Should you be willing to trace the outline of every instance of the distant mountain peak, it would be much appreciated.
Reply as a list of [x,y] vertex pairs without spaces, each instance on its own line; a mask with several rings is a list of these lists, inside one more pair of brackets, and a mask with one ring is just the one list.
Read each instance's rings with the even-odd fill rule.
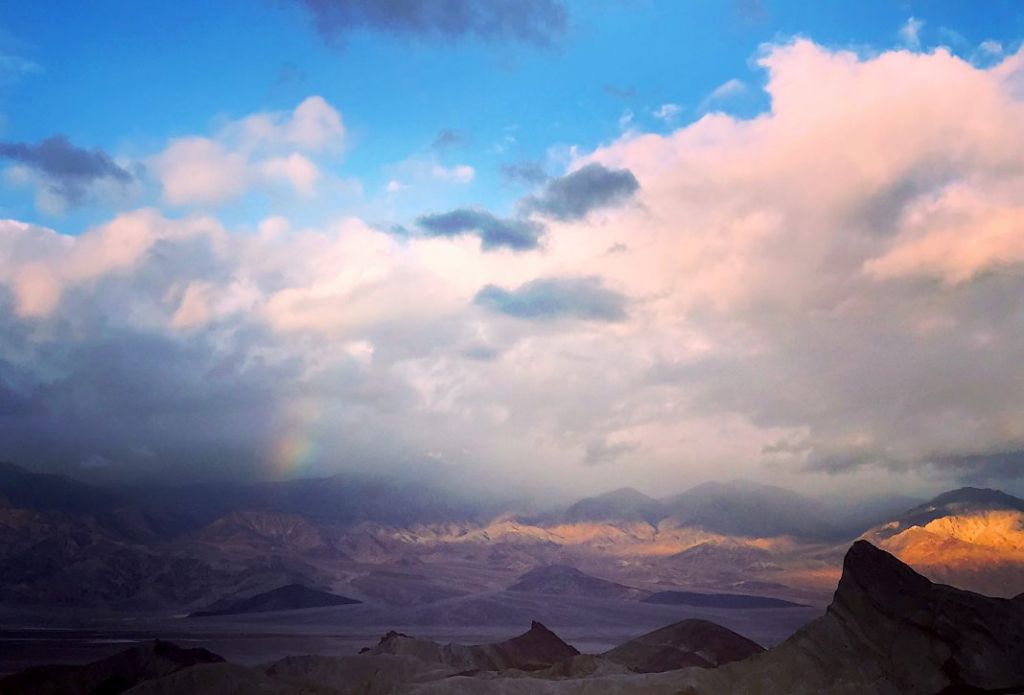
[[556,564],[537,567],[522,575],[508,590],[538,594],[584,596],[594,598],[635,599],[647,595],[644,591],[590,575],[574,567]]
[[207,609],[193,613],[189,617],[202,617],[303,609],[358,604],[358,600],[298,584],[289,584],[238,601],[221,601]]
[[630,487],[623,487],[602,494],[581,499],[566,510],[563,516],[565,521],[573,523],[586,522],[610,522],[614,523],[631,522],[645,522],[655,526],[667,513],[663,503]]
[[962,487],[940,494],[922,506],[929,506],[940,507],[958,504],[974,505],[995,508],[1006,508],[1024,511],[1024,500],[1008,494],[998,489],[970,487]]
[[734,536],[755,537],[793,536],[818,538],[836,535],[835,524],[831,521],[826,508],[818,502],[799,493],[780,487],[747,481],[713,482],[700,484],[680,494],[664,500],[670,517],[681,525],[698,527],[708,531]]
[[657,501],[651,497],[639,491],[632,487],[625,486],[594,496],[599,499],[632,499],[646,501]]
[[904,529],[914,526],[922,526],[941,517],[960,515],[978,512],[1002,510],[1020,512],[1024,512],[1024,500],[996,489],[969,487],[963,487],[943,493],[924,503],[917,505],[900,516],[889,525],[892,530]]

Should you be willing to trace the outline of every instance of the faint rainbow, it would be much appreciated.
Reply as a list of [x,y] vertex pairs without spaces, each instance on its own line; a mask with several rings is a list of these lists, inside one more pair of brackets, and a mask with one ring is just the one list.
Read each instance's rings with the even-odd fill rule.
[[271,445],[269,466],[274,477],[290,477],[308,470],[316,463],[321,449],[318,439],[323,410],[319,403],[312,398],[289,402],[282,410],[278,432]]

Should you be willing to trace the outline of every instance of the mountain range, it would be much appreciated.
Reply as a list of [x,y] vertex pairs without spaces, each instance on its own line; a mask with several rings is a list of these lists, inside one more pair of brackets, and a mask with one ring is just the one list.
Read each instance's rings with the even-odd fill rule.
[[0,604],[71,606],[124,610],[196,612],[235,604],[289,586],[334,594],[371,605],[416,606],[506,590],[551,595],[573,593],[591,598],[638,600],[648,596],[744,595],[800,604],[823,604],[838,577],[844,547],[858,537],[869,539],[936,580],[1000,596],[1024,592],[1024,501],[995,490],[961,488],[893,514],[886,503],[874,506],[877,516],[848,527],[851,513],[781,488],[742,482],[705,484],[660,501],[628,488],[584,499],[539,517],[518,514],[513,506],[474,502],[425,485],[341,477],[273,482],[122,488],[93,486],[62,476],[33,473],[9,463],[0,465]]

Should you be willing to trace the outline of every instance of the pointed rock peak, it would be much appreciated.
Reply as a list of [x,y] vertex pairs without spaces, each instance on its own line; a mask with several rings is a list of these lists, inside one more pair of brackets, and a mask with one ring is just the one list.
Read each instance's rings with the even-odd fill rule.
[[408,635],[392,630],[384,635],[378,642],[378,646],[382,646],[393,642],[399,639],[413,639]]
[[156,639],[152,642],[145,643],[136,648],[137,653],[150,654],[178,663],[188,664],[199,663],[216,663],[224,661],[223,657],[204,648],[184,648],[165,640]]
[[538,632],[548,634],[555,634],[547,628],[541,623],[535,620],[531,621],[531,626],[529,632]]
[[929,581],[891,554],[877,547],[865,540],[859,540],[854,542],[844,558],[843,575],[849,574],[854,577],[869,578],[875,582],[889,581],[902,583],[909,582],[921,584]]
[[521,635],[513,639],[516,641],[544,641],[564,643],[558,635],[536,620],[533,620],[529,630]]
[[890,554],[863,540],[858,540],[849,549],[844,559],[842,575],[832,605],[846,606],[860,603],[862,598],[866,598],[878,608],[899,611],[906,608],[907,604],[923,598],[932,585],[930,581]]
[[551,663],[565,657],[579,654],[578,650],[565,642],[555,633],[539,622],[534,620],[529,630],[503,644],[518,650],[525,650],[531,653],[543,654],[550,657]]

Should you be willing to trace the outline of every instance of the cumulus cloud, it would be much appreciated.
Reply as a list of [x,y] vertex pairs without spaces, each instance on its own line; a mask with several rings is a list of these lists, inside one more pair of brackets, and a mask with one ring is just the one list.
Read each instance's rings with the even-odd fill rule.
[[560,220],[575,220],[582,219],[594,210],[619,204],[634,194],[640,188],[637,179],[628,169],[610,169],[599,163],[591,162],[564,176],[549,182],[539,194],[524,201],[526,209]]
[[313,96],[304,100],[291,112],[258,113],[224,124],[213,137],[193,136],[174,139],[151,160],[151,168],[161,185],[165,202],[174,206],[213,207],[236,200],[255,186],[282,183],[304,197],[314,196],[318,182],[322,177],[319,168],[309,155],[338,152],[343,148],[345,130],[340,114],[321,97]]
[[527,250],[536,248],[543,230],[542,226],[534,222],[521,219],[500,218],[486,211],[472,208],[460,208],[448,212],[430,214],[419,217],[416,222],[428,235],[442,237],[449,237],[474,234],[480,237],[482,249],[487,250],[505,248],[516,250]]
[[228,201],[238,197],[248,189],[249,167],[246,157],[211,139],[200,137],[189,137],[174,140],[153,162],[152,168],[162,184],[164,200],[172,205],[212,205]]
[[0,158],[19,163],[39,175],[50,192],[66,204],[75,205],[82,203],[96,182],[107,180],[126,185],[134,180],[132,173],[114,162],[107,153],[97,148],[91,150],[75,146],[64,135],[54,135],[38,143],[10,142],[0,142]]
[[222,129],[220,137],[226,140],[234,140],[237,147],[242,149],[275,148],[294,148],[309,152],[340,149],[344,142],[345,130],[341,115],[322,97],[314,95],[306,98],[291,112],[268,112],[253,114],[237,121],[227,123]]
[[531,281],[511,290],[488,284],[478,292],[474,301],[479,305],[502,314],[522,319],[549,320],[564,317],[598,321],[620,321],[626,317],[627,300],[623,295],[605,287],[600,278],[592,277],[576,278],[544,278]]
[[[634,265],[649,275],[622,271],[637,286],[665,297],[664,313],[688,318],[678,326],[697,332],[703,355],[661,359],[650,377],[692,390],[703,412],[737,413],[765,431],[780,428],[779,440],[793,444],[770,458],[831,472],[869,467],[902,470],[956,459],[982,466],[987,459],[969,457],[977,448],[1014,449],[1021,438],[1009,405],[1024,373],[1009,366],[1010,352],[1019,348],[1022,336],[1009,289],[1020,284],[1019,204],[1024,178],[1021,131],[1013,125],[1024,113],[1012,86],[1020,70],[1019,57],[984,71],[941,50],[927,55],[893,52],[866,58],[797,41],[764,54],[772,111],[747,121],[714,114],[667,137],[645,136],[611,146],[595,156],[609,166],[627,166],[643,185],[638,197],[648,215],[621,224],[651,242],[651,255]],[[647,254],[630,243],[630,256]],[[666,270],[659,280],[650,275],[658,267]]]
[[557,40],[565,30],[567,19],[566,9],[560,0],[493,0],[483,3],[472,0],[296,0],[312,16],[316,29],[328,42],[337,44],[348,32],[359,29],[380,31],[402,37],[451,40],[473,37],[485,40],[516,41],[546,46]]
[[309,197],[314,194],[316,183],[320,176],[320,172],[317,166],[308,158],[298,153],[293,153],[285,157],[268,158],[258,165],[258,171],[270,180],[278,180],[286,182],[299,194]]
[[[415,233],[396,235],[351,218],[307,229],[277,218],[236,230],[202,215],[171,219],[150,209],[123,214],[76,237],[11,220],[0,226],[0,454],[42,465],[101,457],[113,466],[197,465],[224,475],[253,466],[277,474],[418,461],[437,455],[463,474],[567,484],[681,487],[694,479],[760,475],[784,483],[844,474],[883,480],[1000,480],[1020,474],[1020,395],[1024,390],[1024,250],[1019,243],[1024,193],[1024,53],[983,68],[945,52],[888,51],[863,56],[800,40],[767,48],[760,57],[771,108],[751,119],[713,113],[667,134],[634,134],[574,157],[571,170],[523,202],[518,218],[466,207],[419,218]],[[274,145],[236,132],[208,138],[252,165],[298,153],[313,160],[307,145]]]

